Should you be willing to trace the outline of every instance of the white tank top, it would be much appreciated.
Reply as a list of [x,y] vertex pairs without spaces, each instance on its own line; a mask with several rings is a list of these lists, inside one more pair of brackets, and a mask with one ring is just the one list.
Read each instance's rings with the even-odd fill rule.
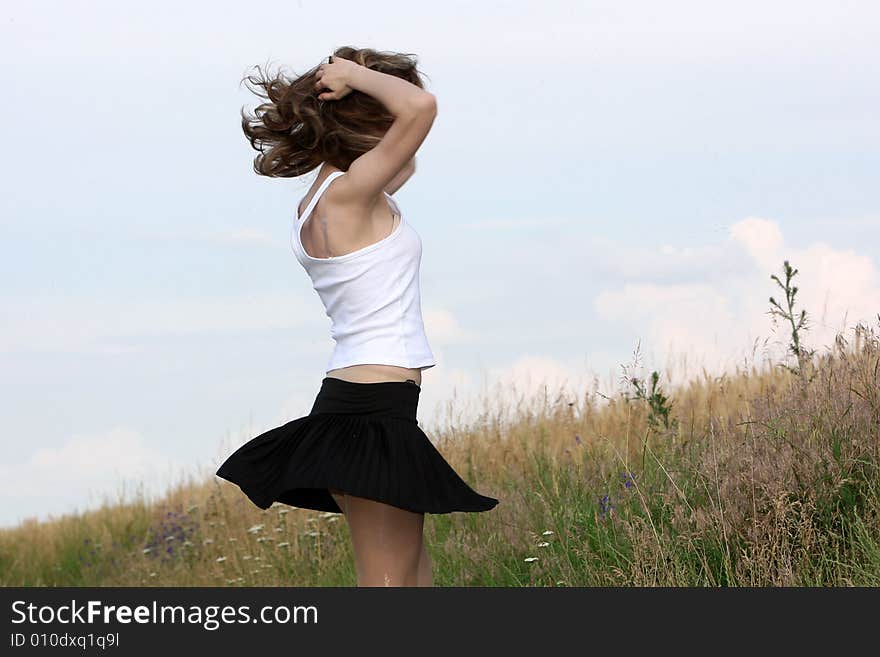
[[291,245],[297,259],[307,272],[331,322],[331,336],[336,343],[325,371],[357,364],[381,364],[411,368],[426,369],[436,364],[425,333],[421,311],[419,272],[422,250],[420,237],[404,218],[395,200],[385,193],[400,218],[397,226],[390,234],[376,242],[347,254],[325,258],[314,258],[306,253],[301,240],[302,227],[330,182],[346,172],[334,170],[322,183],[301,215],[297,217],[292,228]]

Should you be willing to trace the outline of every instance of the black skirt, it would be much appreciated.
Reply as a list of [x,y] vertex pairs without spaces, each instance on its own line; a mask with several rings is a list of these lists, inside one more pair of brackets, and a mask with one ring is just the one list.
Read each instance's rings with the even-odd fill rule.
[[414,382],[391,381],[367,383],[351,382],[332,377],[325,377],[309,415],[295,419],[249,440],[228,457],[215,474],[239,486],[256,506],[266,509],[276,502],[303,508],[342,513],[329,491],[333,489],[382,502],[411,511],[440,514],[457,511],[478,512],[491,510],[499,500],[476,493],[450,466],[418,425],[416,415],[421,388]]

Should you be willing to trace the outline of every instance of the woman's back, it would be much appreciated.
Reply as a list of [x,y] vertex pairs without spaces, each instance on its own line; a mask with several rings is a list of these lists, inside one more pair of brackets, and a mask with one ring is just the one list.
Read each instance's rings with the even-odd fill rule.
[[[315,184],[297,206],[297,216],[302,221],[301,240],[304,249],[309,256],[320,258],[333,257],[344,255],[379,241],[393,232],[399,224],[400,216],[393,205],[393,201],[384,194],[374,204],[369,214],[365,216],[350,207],[334,206],[330,184],[311,212],[311,217],[305,217],[305,209],[315,197],[320,184]],[[330,169],[329,177],[341,170]]]
[[436,362],[426,336],[421,311],[419,270],[422,250],[421,239],[400,211],[396,201],[385,192],[383,204],[388,213],[383,221],[393,226],[388,232],[374,233],[373,217],[357,217],[351,209],[332,202],[325,194],[333,181],[346,173],[335,169],[321,180],[316,190],[304,197],[305,207],[300,203],[291,231],[291,245],[298,260],[309,275],[331,321],[331,336],[336,344],[326,368],[327,375],[350,381],[363,382],[412,379],[421,386],[421,370],[434,366]]

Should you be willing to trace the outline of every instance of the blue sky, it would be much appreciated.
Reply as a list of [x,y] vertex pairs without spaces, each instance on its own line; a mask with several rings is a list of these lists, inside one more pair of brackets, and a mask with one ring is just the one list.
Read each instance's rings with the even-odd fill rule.
[[665,367],[670,379],[732,367],[759,340],[779,340],[765,313],[773,274],[787,257],[801,269],[801,298],[816,320],[810,339],[819,348],[838,330],[880,312],[879,93],[880,9],[870,2],[484,2],[327,4],[305,1],[244,6],[239,3],[28,2],[8,8],[0,25],[3,88],[0,217],[2,320],[0,331],[0,376],[4,427],[0,465],[0,525],[87,508],[135,487],[154,495],[187,473],[208,475],[230,450],[256,434],[309,411],[331,349],[328,318],[287,244],[294,207],[313,179],[266,179],[252,174],[253,153],[240,130],[240,110],[258,102],[239,80],[257,63],[302,73],[342,44],[414,53],[438,102],[438,117],[418,156],[418,172],[395,196],[423,241],[422,290],[426,329],[439,365],[425,372],[419,419],[427,431],[445,422],[450,407],[465,420],[476,415],[482,393],[496,404],[551,384],[582,394],[597,377],[606,391],[639,343],[646,366]]

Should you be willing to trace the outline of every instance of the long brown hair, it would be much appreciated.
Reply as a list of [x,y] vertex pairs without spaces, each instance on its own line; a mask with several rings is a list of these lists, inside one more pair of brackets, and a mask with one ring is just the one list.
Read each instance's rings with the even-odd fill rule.
[[[369,95],[355,90],[339,100],[321,101],[316,97],[321,91],[314,88],[318,68],[317,64],[305,73],[290,78],[279,70],[273,77],[256,66],[257,74],[248,75],[241,81],[249,83],[248,88],[266,101],[257,106],[251,115],[242,110],[242,128],[252,147],[259,152],[253,162],[256,174],[273,177],[296,177],[309,172],[325,161],[341,170],[347,170],[354,159],[373,148],[381,139],[395,119],[382,103]],[[399,77],[424,88],[415,55],[380,51],[367,48],[340,47],[333,52],[333,56],[351,60],[368,68]]]

